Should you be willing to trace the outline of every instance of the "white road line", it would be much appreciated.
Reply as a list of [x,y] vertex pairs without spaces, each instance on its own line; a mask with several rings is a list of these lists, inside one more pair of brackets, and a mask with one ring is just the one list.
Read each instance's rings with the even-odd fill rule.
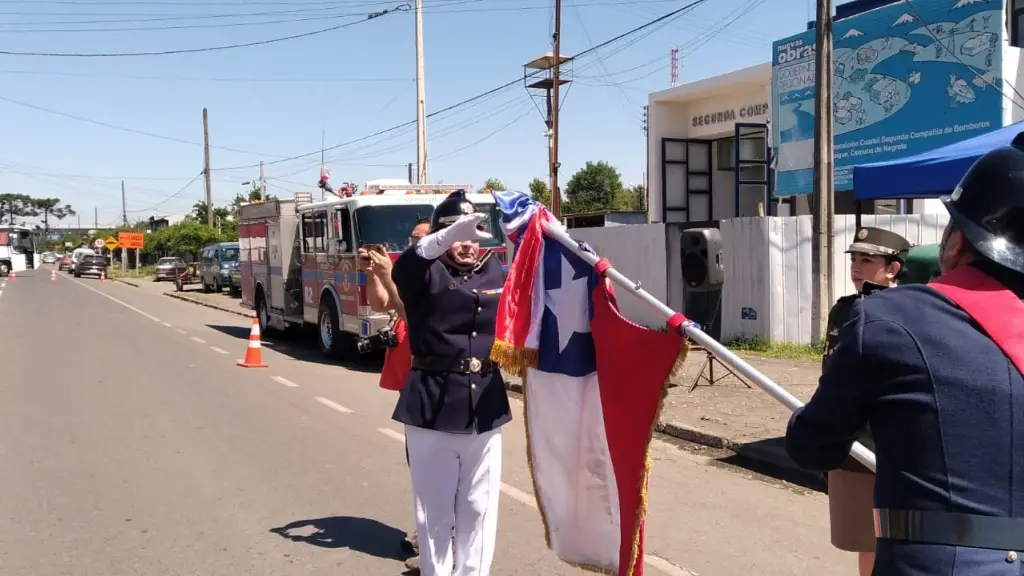
[[173,327],[170,323],[164,322],[161,323],[166,327],[170,328],[174,328]]
[[402,433],[389,428],[378,428],[377,430],[386,436],[403,443],[405,442],[405,437]]
[[351,414],[355,412],[348,408],[334,402],[328,399],[320,397],[315,397],[315,400],[326,406],[338,411],[347,414]]
[[3,292],[1,289],[0,291],[0,295],[1,297]]
[[218,347],[214,346],[210,346],[210,349],[215,352],[223,355],[227,355],[229,353],[228,352]]
[[[644,556],[644,563],[669,576],[699,576],[695,572],[679,566],[659,556],[646,552]],[[500,488],[502,492],[511,498],[530,508],[537,509],[536,500],[534,496],[502,481]],[[405,439],[404,434],[390,428],[378,428],[377,431],[390,438],[404,443]],[[324,399],[317,398],[317,400],[324,401]]]
[[160,319],[149,314],[114,297],[92,287],[74,278],[67,278],[70,280],[94,292],[119,304],[155,322],[161,322]]
[[298,387],[298,385],[280,376],[272,376],[271,379],[287,387]]
[[197,337],[194,336],[190,338],[192,339],[192,340],[200,344],[206,344],[206,341],[203,340]]
[[185,335],[187,334],[187,331],[184,330],[179,328],[177,328],[174,330],[180,334]]

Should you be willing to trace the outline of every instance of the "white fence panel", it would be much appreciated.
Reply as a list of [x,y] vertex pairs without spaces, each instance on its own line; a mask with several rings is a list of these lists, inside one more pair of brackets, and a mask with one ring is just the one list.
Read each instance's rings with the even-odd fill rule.
[[753,337],[769,333],[771,329],[770,285],[767,281],[770,277],[770,250],[765,240],[768,223],[764,218],[741,218],[720,221],[720,229],[723,241],[724,261],[724,282],[720,312],[721,316],[722,341],[727,342],[736,338]]
[[[662,302],[667,302],[667,270],[665,224],[645,224],[587,228],[575,228],[569,231],[573,238],[587,243],[600,256],[608,259],[616,269],[630,279],[641,283],[641,287]],[[622,288],[617,288],[618,302],[622,315],[631,321],[641,325],[658,328],[665,327],[665,319],[656,311],[650,308],[639,299],[625,294]]]

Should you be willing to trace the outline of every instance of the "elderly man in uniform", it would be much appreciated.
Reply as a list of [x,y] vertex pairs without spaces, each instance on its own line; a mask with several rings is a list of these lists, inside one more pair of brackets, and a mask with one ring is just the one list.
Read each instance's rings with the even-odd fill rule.
[[[828,335],[823,364],[834,351],[839,341],[840,329],[850,320],[854,304],[865,296],[893,286],[903,271],[911,245],[904,237],[883,229],[866,227],[859,229],[847,251],[850,256],[850,274],[857,293],[840,298],[830,310],[827,331]],[[858,553],[859,576],[870,576],[874,562],[875,540],[872,512],[875,477],[868,469],[836,470],[828,473],[828,490],[832,544],[841,550]]]
[[929,284],[890,288],[855,302],[851,319],[840,331],[838,345],[825,363],[819,386],[811,400],[791,417],[786,437],[787,451],[797,464],[809,469],[833,470],[848,466],[850,447],[869,423],[876,447],[875,519],[876,541],[875,576],[1018,576],[1024,573],[1021,558],[1024,545],[1024,318],[1024,142],[987,153],[973,165],[945,203],[951,219],[943,235],[940,262],[942,275]]
[[496,538],[501,468],[501,426],[512,420],[509,403],[500,371],[489,361],[504,273],[500,262],[488,253],[481,254],[479,241],[491,238],[484,230],[485,214],[479,213],[462,190],[454,191],[433,210],[430,233],[404,252],[394,264],[392,276],[406,311],[413,366],[392,418],[405,425],[416,510],[421,572],[424,576],[487,576],[490,572]]
[[[367,300],[371,309],[376,312],[392,312],[396,316],[393,327],[398,342],[397,346],[386,351],[381,378],[381,387],[390,390],[400,390],[407,378],[411,355],[408,343],[405,310],[391,277],[392,263],[390,256],[384,251],[364,248],[360,248],[358,252],[361,270],[367,274]],[[415,533],[403,540],[403,548],[413,556],[406,560],[406,567],[411,570],[419,570],[418,545]],[[426,218],[417,222],[410,234],[409,245],[412,246],[429,232],[430,219]],[[406,445],[406,458],[409,463],[408,446]]]

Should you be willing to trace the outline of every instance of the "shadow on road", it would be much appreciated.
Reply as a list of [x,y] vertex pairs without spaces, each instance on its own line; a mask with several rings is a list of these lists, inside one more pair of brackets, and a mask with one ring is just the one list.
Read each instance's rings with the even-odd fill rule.
[[799,469],[789,457],[785,450],[785,437],[777,437],[748,443],[738,446],[733,449],[735,453],[718,459],[723,464],[744,468],[753,472],[785,481],[810,490],[826,492],[825,475]]
[[344,548],[374,557],[404,561],[408,556],[401,551],[400,543],[405,536],[405,532],[372,519],[343,516],[335,516],[316,519],[295,521],[279,528],[274,528],[269,531],[291,541],[304,543],[323,548],[335,549]]
[[[296,334],[283,334],[275,332],[265,335],[261,342],[268,348],[299,361],[323,364],[338,364],[349,370],[366,373],[380,373],[383,363],[383,352],[370,353],[350,361],[338,362],[323,358],[311,333],[304,331]],[[243,350],[249,338],[251,327],[247,326],[239,326],[207,324],[208,327],[224,334],[238,339]]]

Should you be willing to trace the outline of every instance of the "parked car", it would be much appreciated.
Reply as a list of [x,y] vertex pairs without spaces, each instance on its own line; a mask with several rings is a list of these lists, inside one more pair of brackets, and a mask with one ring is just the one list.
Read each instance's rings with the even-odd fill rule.
[[180,257],[165,257],[158,260],[155,267],[155,281],[167,280],[172,281],[187,268],[187,264]]
[[239,242],[226,242],[209,246],[203,249],[200,260],[200,278],[202,286],[204,292],[214,291],[219,292],[226,286],[230,286],[231,281],[230,274],[231,269],[239,266]]
[[241,274],[239,266],[236,266],[231,269],[229,274],[230,278],[229,291],[232,296],[240,296],[241,292]]
[[84,275],[92,275],[100,277],[106,274],[108,264],[106,258],[100,255],[91,254],[85,255],[79,261],[76,266],[74,272],[74,277],[80,277]]
[[58,271],[70,271],[71,263],[72,261],[70,256],[65,255],[60,258],[58,262]]

